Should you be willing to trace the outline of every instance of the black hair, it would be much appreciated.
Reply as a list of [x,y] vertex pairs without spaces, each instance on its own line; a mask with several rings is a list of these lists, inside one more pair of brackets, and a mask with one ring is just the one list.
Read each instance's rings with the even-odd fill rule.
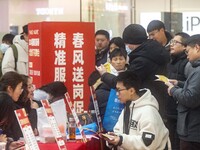
[[31,102],[29,98],[28,100],[28,93],[29,95],[28,86],[28,80],[30,77],[25,75],[21,75],[23,80],[22,85],[23,92],[21,94],[17,102],[14,102],[20,106],[23,106],[21,107],[25,108],[26,112],[29,113],[31,109]]
[[120,37],[115,37],[111,39],[109,43],[109,48],[111,44],[114,44],[120,48],[124,48],[125,50],[125,44],[122,38]]
[[5,92],[2,92],[1,90],[0,95],[0,128],[4,129],[3,130],[9,127],[12,123],[12,120],[13,122],[15,116],[14,111],[14,103],[11,97]]
[[2,43],[3,42],[10,44],[10,45],[13,44],[13,40],[15,36],[15,35],[8,33],[10,34],[5,34],[2,39]]
[[153,20],[148,24],[147,29],[148,34],[150,32],[151,32],[155,30],[159,30],[163,28],[165,31],[165,26],[163,22],[159,20]]
[[39,89],[44,91],[49,94],[51,94],[54,98],[59,97],[65,96],[64,95],[67,91],[67,89],[63,82],[59,81],[55,81],[50,83],[49,83],[39,88]]
[[110,53],[109,57],[111,61],[113,59],[111,58],[118,56],[123,56],[126,60],[127,58],[127,51],[123,48],[116,48]]
[[186,42],[186,45],[189,46],[193,47],[197,44],[198,45],[200,45],[200,34],[194,34],[196,35],[192,35],[191,38],[190,36]]
[[27,24],[22,27],[23,31],[23,33],[27,34],[28,36],[28,24]]
[[139,93],[139,90],[141,86],[141,80],[138,75],[137,75],[132,71],[127,71],[119,73],[119,75],[117,77],[116,81],[118,82],[122,82],[123,84],[126,88],[127,89],[134,88],[137,94]]
[[26,100],[26,99],[28,95],[28,80],[30,77],[26,75],[21,75],[23,80],[22,86],[23,90],[22,94],[20,96],[21,101],[22,100]]
[[98,35],[104,35],[109,41],[110,37],[110,36],[108,32],[109,31],[103,30],[102,29],[97,31],[96,30],[95,37]]
[[8,92],[7,91],[8,86],[11,86],[12,89],[15,90],[18,84],[22,82],[23,82],[22,76],[16,72],[12,71],[5,73],[0,80],[0,91],[4,91]]
[[184,46],[186,46],[186,42],[190,36],[190,35],[184,32],[179,32],[174,35],[176,36],[180,36],[181,37],[181,41]]

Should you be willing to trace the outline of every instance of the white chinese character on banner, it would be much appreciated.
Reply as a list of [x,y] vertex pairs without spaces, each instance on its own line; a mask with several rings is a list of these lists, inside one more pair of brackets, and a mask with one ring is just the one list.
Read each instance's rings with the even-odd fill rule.
[[38,76],[40,76],[40,71],[36,70],[35,69],[33,75]]
[[39,38],[31,38],[33,39],[29,39],[29,45],[32,46],[39,46],[39,42],[40,42]]
[[55,74],[54,77],[54,81],[58,81],[65,82],[66,80],[66,68],[64,67],[55,67],[55,72],[54,70]]
[[83,74],[84,72],[83,71],[83,67],[75,67],[77,68],[73,67],[73,77],[72,81],[75,82],[84,82]]
[[80,63],[82,66],[84,64],[83,55],[83,50],[74,50],[73,54],[74,52],[73,57],[73,65],[77,63]]
[[84,109],[82,108],[84,107],[83,103],[84,105],[83,101],[75,101],[74,104],[74,108],[75,106],[76,113],[83,113]]
[[36,57],[40,57],[40,53],[39,49],[34,49],[34,56]]
[[54,64],[57,65],[66,65],[66,52],[63,50],[57,50],[59,51],[55,51],[55,59]]
[[33,75],[33,70],[29,70],[29,75]]
[[73,99],[75,99],[79,97],[81,99],[83,99],[84,94],[83,91],[83,84],[75,84],[77,85],[73,84]]
[[66,33],[61,32],[61,33],[56,32],[54,35],[54,46],[57,48],[66,48]]
[[83,43],[84,45],[83,39],[84,41],[83,34],[84,33],[81,33],[77,32],[79,33],[74,33],[73,36],[73,44],[75,48],[82,48]]
[[29,56],[34,56],[34,49],[29,49]]

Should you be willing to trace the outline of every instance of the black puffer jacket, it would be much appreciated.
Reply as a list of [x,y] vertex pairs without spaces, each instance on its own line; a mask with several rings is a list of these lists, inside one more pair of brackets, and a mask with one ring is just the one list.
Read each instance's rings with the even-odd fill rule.
[[129,54],[129,70],[136,71],[136,72],[140,77],[143,81],[148,80],[154,80],[155,78],[155,74],[165,74],[166,72],[166,66],[170,59],[170,56],[168,51],[166,51],[164,47],[157,42],[153,40],[148,40],[145,42]]
[[[169,63],[167,67],[168,73],[168,78],[173,79],[175,79],[181,81],[185,81],[186,79],[185,71],[185,67],[188,62],[186,54],[184,52],[180,53],[180,54],[176,56],[172,56],[171,62]],[[168,118],[176,119],[177,117],[177,109],[176,111],[178,103],[173,98],[173,97],[168,95],[168,99],[166,103],[166,114]]]
[[155,97],[157,100],[159,104],[159,110],[162,117],[164,117],[165,108],[165,104],[167,96],[167,87],[161,82],[156,82],[155,79],[156,79],[155,75],[158,74],[166,75],[166,71],[167,63],[169,62],[170,58],[169,51],[168,51],[160,44],[157,41],[153,40],[147,40],[147,41],[143,43],[129,54],[129,65],[130,63],[128,70],[130,70],[137,74],[141,78],[143,85],[142,83],[142,88],[146,88],[150,89],[152,93]]

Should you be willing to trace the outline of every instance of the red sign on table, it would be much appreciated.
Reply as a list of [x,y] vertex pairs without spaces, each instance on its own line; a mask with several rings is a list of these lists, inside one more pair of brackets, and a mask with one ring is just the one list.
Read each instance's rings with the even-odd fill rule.
[[74,101],[74,106],[77,113],[80,113],[87,109],[88,107],[90,96],[89,87],[87,83],[90,73],[94,70],[95,64],[94,36],[94,23],[74,22],[39,22],[37,23],[31,23],[28,25],[29,31],[29,75],[33,77],[33,82],[37,88],[47,83],[54,81],[60,81],[64,82],[67,88],[69,93]]
[[25,141],[25,142],[27,145],[29,149],[30,150],[39,150],[39,146],[38,145],[34,134],[30,123],[25,110],[24,108],[16,110],[15,109],[15,114],[16,116],[22,131]]
[[54,135],[58,146],[59,150],[67,150],[67,149],[65,145],[65,141],[64,141],[60,131],[56,122],[56,120],[50,105],[48,101],[49,100],[41,100],[42,105],[45,110],[49,123],[50,124]]

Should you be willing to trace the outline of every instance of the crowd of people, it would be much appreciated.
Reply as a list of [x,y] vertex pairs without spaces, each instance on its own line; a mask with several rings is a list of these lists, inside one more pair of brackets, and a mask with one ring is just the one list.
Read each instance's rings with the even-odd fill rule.
[[[200,121],[198,117],[200,114],[200,103],[199,99],[200,93],[199,83],[200,69],[200,35],[198,34],[191,36],[184,32],[180,32],[173,35],[166,31],[164,23],[158,20],[153,20],[147,25],[147,30],[139,24],[129,24],[123,31],[122,37],[113,37],[111,40],[109,33],[105,30],[98,30],[95,34],[95,59],[96,69],[91,74],[88,80],[89,85],[94,87],[101,118],[103,121],[111,89],[115,89],[117,97],[124,106],[113,130],[107,133],[111,138],[106,137],[99,135],[107,141],[107,148],[145,150],[143,149],[160,150],[165,150],[169,149],[176,150],[200,150]],[[22,34],[15,36],[11,34],[7,34],[2,38],[1,51],[1,72],[2,76],[0,80],[0,127],[3,131],[0,137],[0,141],[7,141],[7,149],[13,149],[19,145],[18,140],[23,136],[19,125],[14,113],[14,109],[25,108],[35,135],[38,135],[37,126],[37,116],[36,109],[42,106],[39,100],[43,99],[47,99],[52,103],[63,97],[67,90],[63,82],[53,82],[43,86],[35,90],[32,82],[32,78],[28,76],[28,25],[24,25]],[[169,79],[165,82],[157,81],[156,75],[164,75]],[[89,107],[90,112],[95,112],[95,107],[91,97]],[[97,121],[94,116],[92,120]]]
[[[98,102],[102,120],[105,112],[110,90],[115,87],[119,99],[125,106],[113,130],[107,134],[113,135],[111,139],[105,138],[109,144],[120,149],[159,149],[186,150],[191,149],[196,150],[200,149],[200,121],[198,117],[200,109],[198,98],[200,93],[198,86],[199,67],[200,35],[189,35],[183,32],[172,34],[166,30],[163,22],[158,20],[152,20],[147,27],[147,31],[140,24],[129,24],[124,30],[122,36],[122,45],[113,44],[114,39],[120,39],[120,37],[115,37],[108,42],[109,33],[105,30],[98,30],[95,35],[96,55],[96,69],[99,73],[96,82],[94,83]],[[107,70],[105,64],[109,62],[113,65],[110,56],[117,51],[126,49],[127,54],[126,59],[127,60],[126,68],[120,71],[114,66],[118,73],[117,74],[111,73]],[[155,75],[163,75],[168,78],[167,82],[155,81],[157,79]],[[118,59],[117,65],[122,64]],[[93,106],[88,108],[93,111]],[[147,92],[150,97],[146,96]],[[151,103],[147,103],[150,99]],[[146,104],[141,105],[142,102]],[[95,76],[89,76],[92,78]],[[92,105],[92,101],[89,103]],[[101,87],[106,87],[105,89]]]

